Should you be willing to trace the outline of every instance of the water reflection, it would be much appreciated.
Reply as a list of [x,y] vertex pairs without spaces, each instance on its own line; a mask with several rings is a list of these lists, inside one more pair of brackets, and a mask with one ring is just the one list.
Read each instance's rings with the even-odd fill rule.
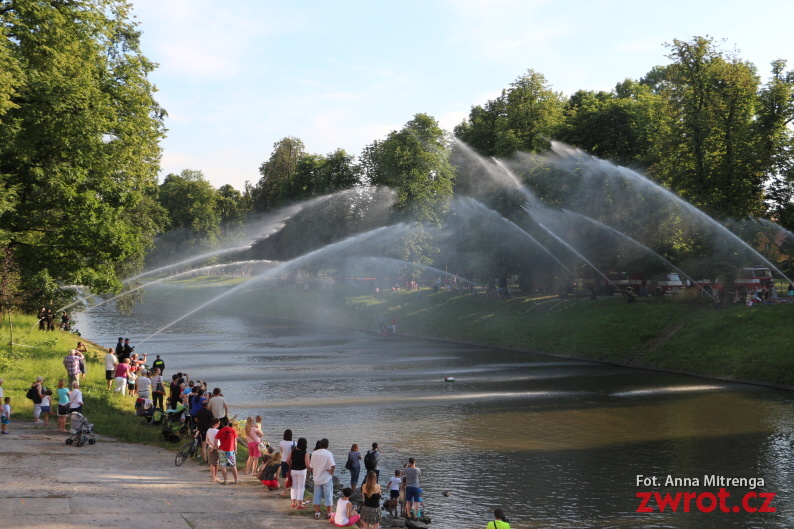
[[[506,507],[514,521],[512,527],[741,527],[792,527],[790,503],[791,451],[794,429],[791,392],[580,362],[568,362],[519,353],[343,331],[218,312],[197,313],[147,342],[138,352],[163,355],[170,373],[179,368],[222,388],[234,412],[242,416],[262,414],[267,438],[276,442],[286,427],[310,440],[328,437],[340,468],[352,442],[365,447],[377,440],[385,452],[382,477],[414,455],[422,468],[424,496],[436,527],[482,527],[495,506]],[[705,474],[765,478],[765,491],[777,492],[777,514],[638,513],[636,475],[654,476],[701,477]],[[134,344],[180,312],[163,304],[146,304],[127,317],[100,310],[79,316],[82,334],[110,347],[120,335],[131,337]],[[455,383],[444,383],[444,376],[455,376]],[[737,495],[746,491],[728,489]]]

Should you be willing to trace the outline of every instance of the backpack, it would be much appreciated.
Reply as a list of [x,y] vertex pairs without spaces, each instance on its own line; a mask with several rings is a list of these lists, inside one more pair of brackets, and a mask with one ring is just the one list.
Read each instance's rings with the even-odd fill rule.
[[31,386],[27,392],[26,394],[26,398],[30,399],[35,401],[38,397],[38,393],[37,389],[33,386]]
[[371,450],[366,453],[364,459],[364,463],[366,471],[374,470],[377,464],[376,451]]

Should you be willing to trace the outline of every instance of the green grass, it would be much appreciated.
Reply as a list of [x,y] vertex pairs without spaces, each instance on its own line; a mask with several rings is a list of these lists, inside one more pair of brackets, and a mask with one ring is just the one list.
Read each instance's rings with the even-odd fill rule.
[[[791,318],[794,314],[794,303],[751,307],[730,305],[718,310],[695,291],[662,298],[638,298],[630,304],[621,297],[593,300],[577,296],[563,301],[552,298],[520,298],[504,301],[487,298],[483,295],[451,297],[443,292],[385,292],[379,300],[353,286],[306,292],[299,286],[276,288],[271,284],[255,283],[213,304],[212,308],[349,327],[375,330],[381,314],[387,323],[395,318],[400,333],[629,365],[643,366],[730,379],[794,386],[794,359],[789,355]],[[189,290],[163,284],[148,290],[149,299],[195,305],[223,292],[225,288],[215,283],[194,282]]]
[[[33,403],[24,395],[38,376],[43,376],[45,386],[55,390],[60,378],[66,379],[66,372],[62,362],[68,351],[80,341],[87,345],[86,366],[87,376],[80,384],[84,397],[84,413],[94,425],[94,433],[115,437],[121,441],[154,445],[174,450],[178,449],[186,439],[174,444],[165,441],[161,433],[161,426],[146,426],[139,417],[134,414],[134,397],[121,395],[107,390],[104,368],[104,351],[84,337],[61,331],[47,332],[38,331],[36,317],[14,314],[11,319],[13,326],[13,341],[15,345],[11,346],[8,319],[4,320],[0,329],[0,378],[4,379],[3,387],[5,396],[12,398],[13,419],[32,419]],[[244,468],[248,455],[246,447],[238,446],[238,467]],[[57,416],[51,416],[49,420],[57,423]]]

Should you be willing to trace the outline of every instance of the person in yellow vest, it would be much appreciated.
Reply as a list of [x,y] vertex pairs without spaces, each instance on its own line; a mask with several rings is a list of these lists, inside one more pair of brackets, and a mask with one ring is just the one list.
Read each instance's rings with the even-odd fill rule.
[[501,508],[496,508],[494,511],[495,520],[490,522],[486,525],[486,529],[510,529],[510,526],[504,512]]

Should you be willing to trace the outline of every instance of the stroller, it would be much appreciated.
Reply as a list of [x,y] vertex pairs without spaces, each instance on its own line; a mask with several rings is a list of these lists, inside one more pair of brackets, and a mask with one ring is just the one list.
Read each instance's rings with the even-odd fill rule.
[[172,443],[177,443],[181,440],[181,436],[189,434],[190,428],[183,418],[186,408],[185,404],[179,403],[175,409],[169,409],[165,410],[164,415],[162,434],[166,440]]
[[95,436],[93,432],[93,423],[89,423],[87,419],[79,412],[71,412],[71,424],[70,435],[65,441],[67,445],[75,444],[79,447],[83,446],[87,440],[89,445],[94,445],[96,442]]

